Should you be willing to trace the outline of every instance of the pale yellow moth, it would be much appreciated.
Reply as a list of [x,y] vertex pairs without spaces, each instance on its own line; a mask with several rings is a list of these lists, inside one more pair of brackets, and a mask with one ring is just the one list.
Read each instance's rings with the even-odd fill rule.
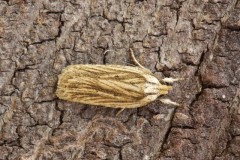
[[[131,49],[130,51],[131,57],[136,66],[108,65],[98,65],[88,64],[70,65],[63,69],[61,74],[57,77],[59,78],[58,83],[56,94],[60,99],[92,105],[96,105],[100,106],[125,109],[126,108],[135,108],[144,106],[151,102],[155,100],[160,96],[168,93],[168,91],[172,89],[172,86],[166,85],[162,83],[172,83],[179,79],[168,78],[160,79],[156,78],[152,72],[141,65],[136,59]],[[161,102],[167,104],[178,105],[178,104],[168,99],[160,99]]]

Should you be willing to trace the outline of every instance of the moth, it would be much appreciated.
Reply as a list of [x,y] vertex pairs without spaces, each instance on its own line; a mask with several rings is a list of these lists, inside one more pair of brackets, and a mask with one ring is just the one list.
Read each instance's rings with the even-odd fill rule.
[[172,85],[167,85],[164,83],[172,83],[180,79],[168,78],[163,78],[165,79],[158,78],[149,70],[142,66],[136,59],[131,48],[130,50],[130,55],[133,61],[136,66],[110,65],[102,65],[86,64],[70,65],[63,69],[61,74],[58,77],[58,84],[56,94],[59,98],[65,100],[85,104],[101,106],[115,108],[122,108],[122,110],[128,108],[136,108],[144,106],[160,97],[160,101],[165,104],[179,105],[175,102],[174,102],[169,99],[164,99],[160,96],[167,94],[172,89]]

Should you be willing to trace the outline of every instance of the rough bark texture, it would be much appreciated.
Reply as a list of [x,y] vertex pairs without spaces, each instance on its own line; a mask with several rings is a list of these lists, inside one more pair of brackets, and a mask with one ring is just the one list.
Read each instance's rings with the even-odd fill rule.
[[[56,1],[48,0],[0,0],[0,159],[115,159],[147,160],[164,159],[231,160],[240,159],[240,89],[239,85],[240,75],[240,1],[234,0],[101,0],[60,0]],[[116,118],[117,109],[83,105],[59,100],[55,95],[57,76],[66,65],[73,64],[104,64],[108,63],[125,65],[130,63],[128,52],[129,48],[133,48],[140,62],[156,74],[161,76],[182,77],[183,81],[175,83],[174,88],[168,96],[173,100],[181,103],[182,107],[176,108],[164,105],[155,101],[144,108],[125,110]],[[103,54],[107,50],[115,51]]]

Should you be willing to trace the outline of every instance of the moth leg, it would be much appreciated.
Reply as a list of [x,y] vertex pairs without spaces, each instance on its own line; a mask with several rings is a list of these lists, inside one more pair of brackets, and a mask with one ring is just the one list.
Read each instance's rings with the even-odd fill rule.
[[176,106],[180,106],[181,105],[177,103],[172,101],[169,99],[160,99],[160,101],[164,104],[168,104]]
[[130,47],[130,55],[133,62],[133,63],[141,68],[146,69],[144,70],[149,70],[147,69],[139,63],[135,57],[135,56],[132,49]]
[[168,83],[172,83],[176,81],[183,80],[183,78],[174,78],[168,77],[170,78],[166,78],[162,79],[162,81]]
[[103,54],[105,55],[109,52],[116,52],[113,50],[106,50]]
[[123,110],[126,108],[123,108],[117,112],[116,116],[119,116],[120,113],[124,111]]
[[135,67],[136,65],[128,63],[126,63],[126,65]]

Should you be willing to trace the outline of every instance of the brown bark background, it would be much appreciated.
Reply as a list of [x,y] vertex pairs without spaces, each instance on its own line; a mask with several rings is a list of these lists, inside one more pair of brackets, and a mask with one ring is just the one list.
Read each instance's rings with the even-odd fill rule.
[[[1,0],[0,5],[0,159],[96,159],[127,160],[184,159],[211,160],[240,159],[240,89],[239,85],[240,75],[240,1],[234,0],[106,0]],[[129,64],[129,48],[133,48],[138,60],[157,75],[169,77],[181,77],[185,80],[173,84],[174,88],[168,96],[175,101],[181,103],[182,107],[177,108],[170,106],[164,105],[156,101],[142,108],[125,110],[116,118],[117,109],[90,106],[59,100],[55,95],[57,76],[66,65],[73,64]],[[104,55],[105,50],[115,50]]]

